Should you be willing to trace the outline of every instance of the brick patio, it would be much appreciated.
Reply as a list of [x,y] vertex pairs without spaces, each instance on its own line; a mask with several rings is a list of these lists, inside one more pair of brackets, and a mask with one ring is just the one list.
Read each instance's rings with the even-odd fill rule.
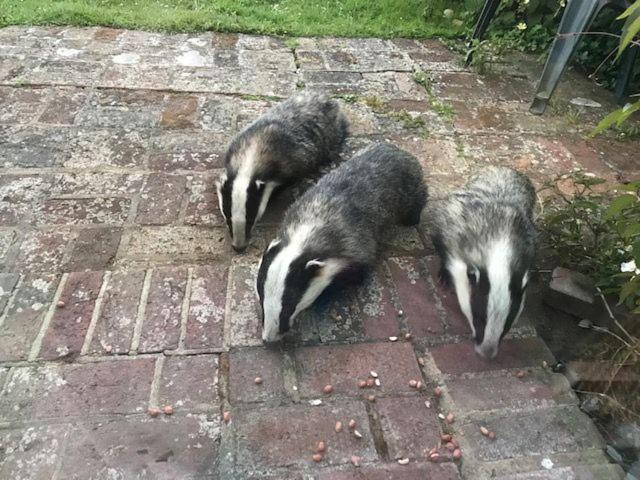
[[[358,39],[299,39],[295,45],[276,38],[230,34],[170,35],[108,29],[4,28],[0,36],[0,479],[459,479],[622,479],[622,471],[609,464],[594,424],[581,412],[565,378],[546,367],[555,361],[525,314],[493,362],[483,361],[474,353],[454,296],[436,283],[437,262],[427,237],[428,217],[418,229],[404,229],[388,242],[388,256],[364,286],[335,293],[303,316],[292,338],[278,350],[262,348],[254,288],[257,260],[292,195],[283,195],[262,222],[246,255],[233,255],[218,208],[212,181],[220,171],[222,154],[229,139],[273,102],[302,88],[327,90],[339,97],[353,124],[349,153],[372,140],[388,139],[419,157],[433,196],[463,184],[468,173],[489,163],[512,165],[529,174],[536,185],[578,166],[610,180],[638,179],[637,144],[604,137],[586,140],[584,134],[612,105],[610,97],[578,75],[569,72],[546,116],[536,118],[526,113],[540,65],[521,57],[497,66],[493,74],[481,76],[460,66],[460,59],[437,41]],[[600,101],[606,108],[583,110],[568,103],[576,95]],[[450,432],[463,452],[457,462],[439,437]],[[149,418],[147,408],[173,406],[174,415]],[[361,390],[356,384],[376,371],[381,385]],[[328,445],[321,463],[311,457],[320,439]],[[417,69],[431,77],[426,87],[413,81]],[[363,438],[356,438],[346,424],[353,418]],[[497,433],[493,441],[480,434],[480,425]],[[424,456],[434,446],[440,455],[436,463]],[[578,125],[564,113],[569,109],[582,118]],[[409,387],[409,380],[422,381],[422,389]],[[335,389],[330,395],[321,392],[329,382]],[[343,432],[334,432],[335,421],[343,422]],[[360,456],[360,467],[351,465],[352,456]],[[452,411],[453,424],[440,419]]]

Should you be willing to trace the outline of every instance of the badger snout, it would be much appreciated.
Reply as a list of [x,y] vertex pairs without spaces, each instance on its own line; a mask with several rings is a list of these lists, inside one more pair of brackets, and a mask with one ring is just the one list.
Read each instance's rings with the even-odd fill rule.
[[233,243],[232,242],[232,247],[235,252],[238,253],[242,253],[246,250],[247,246],[248,245],[237,245]]
[[498,345],[488,344],[480,344],[475,346],[475,351],[482,357],[487,359],[491,359],[495,358],[498,352]]

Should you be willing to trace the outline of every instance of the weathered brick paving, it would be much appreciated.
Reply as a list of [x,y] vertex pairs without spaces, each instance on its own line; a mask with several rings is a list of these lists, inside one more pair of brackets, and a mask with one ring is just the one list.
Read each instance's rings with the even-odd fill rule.
[[[263,221],[247,254],[232,255],[212,184],[221,167],[221,155],[231,136],[280,98],[303,88],[328,90],[339,97],[353,124],[349,152],[371,141],[387,139],[414,153],[422,162],[433,196],[462,184],[468,173],[489,163],[508,164],[528,173],[537,184],[577,166],[609,179],[637,178],[636,145],[602,137],[586,141],[577,127],[553,109],[541,119],[526,113],[537,69],[528,59],[502,67],[501,73],[482,77],[460,67],[459,59],[436,41],[360,39],[299,39],[294,43],[275,38],[227,34],[169,35],[108,29],[7,28],[0,30],[0,444],[0,478],[15,479],[404,479],[519,479],[620,478],[621,472],[607,462],[597,430],[579,408],[565,378],[544,367],[554,359],[525,318],[513,331],[495,362],[480,360],[469,343],[466,322],[457,309],[455,297],[436,282],[437,263],[428,240],[428,217],[418,229],[401,229],[388,242],[387,256],[364,286],[330,294],[300,319],[300,326],[281,348],[263,349],[254,291],[256,262],[294,193],[281,196]],[[555,100],[560,104],[578,93],[611,105],[608,96],[571,73]],[[460,444],[464,456],[457,462],[442,445],[440,463],[428,462],[424,454],[448,431]],[[316,464],[310,459],[318,440],[328,443],[323,461]],[[381,385],[362,390],[356,384],[376,371]],[[173,416],[148,417],[146,409],[173,406]],[[480,434],[481,424],[498,434],[493,442]],[[418,69],[430,76],[426,85],[413,81]],[[346,426],[353,418],[363,438],[357,439]],[[588,125],[603,112],[581,112]],[[450,425],[439,418],[451,411],[456,417]],[[551,471],[540,466],[543,458],[554,462]],[[327,383],[335,387],[331,396],[321,392]],[[408,386],[411,379],[424,384],[420,390]],[[345,425],[341,434],[333,431],[337,420]],[[360,468],[350,464],[353,455],[360,457]]]

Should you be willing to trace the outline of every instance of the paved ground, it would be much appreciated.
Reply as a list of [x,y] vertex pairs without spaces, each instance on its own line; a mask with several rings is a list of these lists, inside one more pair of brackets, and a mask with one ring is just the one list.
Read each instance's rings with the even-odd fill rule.
[[[467,340],[467,328],[451,294],[435,284],[436,263],[425,235],[428,225],[402,231],[389,242],[389,256],[365,287],[337,293],[304,317],[292,341],[281,350],[265,350],[260,344],[253,284],[258,256],[287,202],[282,198],[263,223],[247,255],[232,255],[214,196],[213,180],[221,167],[221,154],[231,136],[278,99],[303,88],[325,89],[339,95],[354,125],[350,151],[374,139],[387,139],[413,152],[421,161],[434,196],[462,183],[469,172],[492,162],[513,165],[530,174],[538,185],[553,175],[579,166],[612,180],[638,177],[637,143],[584,139],[579,130],[602,116],[604,109],[581,110],[567,101],[577,95],[608,103],[608,97],[578,76],[570,74],[548,115],[532,118],[526,108],[539,67],[529,61],[500,65],[492,76],[481,77],[460,67],[459,59],[436,41],[300,39],[295,44],[272,38],[240,35],[163,35],[107,29],[9,28],[0,31],[0,244],[0,478],[13,479],[297,479],[616,478],[620,472],[606,462],[600,438],[589,418],[581,413],[564,377],[542,366],[554,360],[525,317],[493,363],[478,359]],[[463,452],[459,462],[439,439],[444,431],[452,434]],[[381,384],[362,391],[356,384],[374,370]],[[147,408],[173,405],[173,416],[148,417]],[[321,439],[328,446],[322,462],[313,463],[314,448]],[[438,447],[440,462],[428,462],[423,451]],[[357,439],[346,425],[353,418],[363,438]],[[481,436],[480,425],[496,432],[495,441]],[[415,83],[413,71],[425,71],[428,82]],[[439,412],[456,414],[452,424],[440,419]],[[328,382],[335,388],[330,396],[321,392]],[[341,434],[333,431],[336,420],[345,425]],[[409,380],[422,381],[422,389],[409,387]],[[358,469],[351,464],[352,455],[362,458]]]

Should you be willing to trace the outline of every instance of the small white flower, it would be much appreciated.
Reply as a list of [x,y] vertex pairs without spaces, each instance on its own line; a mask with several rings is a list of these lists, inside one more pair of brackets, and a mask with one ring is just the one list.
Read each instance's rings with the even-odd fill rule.
[[521,31],[526,29],[527,27],[526,23],[522,22],[521,22],[517,24],[516,28]]
[[452,9],[445,9],[443,12],[443,16],[446,18],[450,18],[452,17],[454,13]]
[[523,0],[523,5],[528,5],[530,0]]
[[629,272],[633,272],[637,274],[640,273],[640,268],[639,270],[636,266],[635,260],[630,260],[632,261],[622,263],[620,266],[620,271],[625,273]]

